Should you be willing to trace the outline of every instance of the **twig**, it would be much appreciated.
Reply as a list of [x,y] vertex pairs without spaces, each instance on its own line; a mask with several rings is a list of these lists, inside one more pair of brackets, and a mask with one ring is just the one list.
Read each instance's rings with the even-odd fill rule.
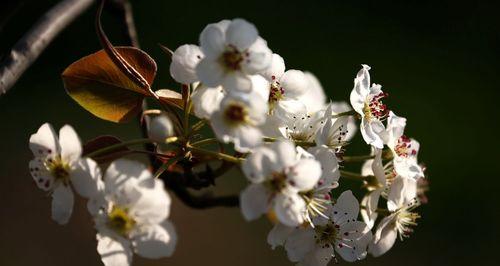
[[77,17],[90,7],[94,0],[64,0],[57,4],[40,18],[35,24],[14,46],[0,65],[0,94],[6,93],[17,81],[21,76],[38,57],[42,52],[59,33],[64,29]]

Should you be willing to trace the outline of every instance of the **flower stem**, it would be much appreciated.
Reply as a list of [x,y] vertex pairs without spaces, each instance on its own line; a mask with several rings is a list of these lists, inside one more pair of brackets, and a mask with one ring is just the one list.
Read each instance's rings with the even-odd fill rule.
[[[311,147],[316,145],[315,142],[301,141],[294,141],[295,144],[299,146],[307,147]],[[263,141],[266,142],[273,142],[278,141],[278,139],[273,137],[263,137]]]
[[342,158],[344,162],[362,162],[371,159],[375,158],[375,156],[373,155],[362,155],[360,156],[343,156]]
[[357,115],[357,112],[355,110],[351,110],[349,111],[343,112],[333,115],[332,114],[332,118],[338,118],[344,116],[352,116]]
[[215,138],[208,138],[206,139],[191,143],[192,146],[202,146],[207,144],[216,143],[219,141]]
[[187,145],[187,147],[185,147],[195,153],[212,156],[225,161],[233,163],[238,164],[244,161],[246,159],[242,158],[238,158],[224,153],[216,152],[192,146],[193,145]]
[[340,170],[340,175],[343,177],[354,180],[360,180],[362,181],[366,179],[366,176],[363,176],[363,175],[351,172],[342,170]]
[[149,143],[154,143],[154,141],[150,139],[146,138],[142,138],[144,139],[138,139],[126,141],[112,145],[97,150],[85,155],[87,157],[94,157],[101,154],[115,150],[119,148],[135,145]]

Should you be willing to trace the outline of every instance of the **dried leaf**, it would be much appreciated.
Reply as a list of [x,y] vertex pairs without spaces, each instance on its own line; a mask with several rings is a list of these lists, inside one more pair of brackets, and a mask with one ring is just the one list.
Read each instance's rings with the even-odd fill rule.
[[160,89],[155,92],[159,97],[161,101],[165,103],[176,107],[182,109],[184,104],[183,101],[182,96],[180,93],[167,89]]

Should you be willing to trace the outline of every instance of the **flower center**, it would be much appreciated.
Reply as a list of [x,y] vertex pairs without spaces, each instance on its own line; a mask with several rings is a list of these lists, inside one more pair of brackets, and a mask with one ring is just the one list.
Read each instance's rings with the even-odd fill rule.
[[51,158],[47,159],[46,163],[49,171],[50,171],[55,180],[59,180],[65,183],[69,180],[69,174],[70,168],[68,164],[64,162],[63,161],[60,157],[60,156],[55,157],[57,158]]
[[271,191],[277,193],[281,192],[286,186],[286,181],[287,177],[285,173],[281,172],[274,172],[272,173],[272,177],[268,182],[268,186]]
[[407,158],[407,157],[416,155],[417,151],[411,147],[411,139],[404,135],[398,139],[398,140],[394,148],[395,153],[398,155],[398,156]]
[[334,244],[338,238],[339,228],[339,226],[330,221],[325,225],[317,225],[314,227],[315,233],[315,242],[325,248],[329,247],[329,246]]
[[246,107],[241,104],[237,103],[230,103],[226,108],[224,112],[224,117],[227,123],[230,124],[235,125],[247,122],[248,120],[248,111]]
[[236,71],[241,69],[241,62],[243,62],[245,58],[245,54],[242,53],[238,51],[235,47],[231,46],[229,46],[226,50],[226,51],[222,53],[222,55],[220,59],[223,66],[224,66],[226,70],[231,71]]
[[405,207],[404,207],[397,211],[395,223],[401,239],[404,237],[409,237],[410,234],[414,231],[411,227],[417,225],[416,220],[421,217],[418,213],[414,212],[412,212],[413,209],[419,205],[417,204],[413,203],[409,205]]
[[128,210],[125,208],[121,208],[117,206],[113,206],[112,210],[108,214],[108,219],[107,224],[109,228],[113,229],[113,230],[121,235],[126,236],[133,228],[136,222],[134,220],[128,213]]
[[270,91],[268,100],[270,108],[272,111],[277,103],[278,102],[284,98],[285,90],[280,86],[279,82],[275,81],[270,85]]
[[365,118],[369,121],[374,118],[379,120],[383,120],[384,119],[388,116],[389,112],[387,105],[383,104],[382,99],[388,96],[388,94],[383,92],[380,92],[380,93],[372,97],[369,101],[365,102],[364,106],[363,111]]

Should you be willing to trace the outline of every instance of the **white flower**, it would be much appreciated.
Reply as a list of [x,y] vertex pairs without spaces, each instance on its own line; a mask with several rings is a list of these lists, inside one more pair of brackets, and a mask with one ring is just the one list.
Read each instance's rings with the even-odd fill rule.
[[170,137],[174,135],[174,126],[171,120],[166,113],[162,113],[160,114],[152,117],[148,131],[149,138],[156,141],[160,143],[164,143],[168,137]]
[[284,60],[279,54],[273,53],[271,58],[271,62],[269,66],[266,70],[260,74],[270,82],[272,82],[276,80],[279,80],[285,71],[285,69],[286,69]]
[[240,204],[243,215],[247,220],[253,220],[265,213],[272,210],[280,222],[288,226],[297,226],[303,223],[305,220],[307,210],[305,201],[300,192],[310,191],[317,183],[321,175],[321,167],[319,162],[311,158],[302,158],[297,152],[294,145],[287,141],[278,141],[269,146],[261,146],[255,149],[243,164],[242,168],[248,180],[252,183],[240,194]]
[[207,87],[202,84],[195,88],[191,96],[191,98],[193,105],[193,110],[195,115],[199,118],[208,120],[214,112],[218,110],[221,102],[225,95],[226,94],[224,90],[221,86],[215,87]]
[[387,208],[392,213],[381,220],[374,235],[373,241],[369,247],[369,252],[374,256],[379,256],[385,253],[393,246],[398,235],[399,234],[401,241],[403,237],[407,237],[413,230],[410,226],[416,226],[416,219],[421,218],[418,214],[412,211],[418,206],[418,202],[416,199],[417,185],[414,179],[398,177],[394,180],[391,186],[388,197]]
[[[262,141],[262,133],[259,128],[266,120],[267,102],[258,91],[266,88],[267,83],[262,76],[252,76],[252,84],[261,84],[265,88],[254,88],[251,93],[228,93],[221,102],[219,109],[212,114],[210,121],[213,129],[218,139],[225,143],[234,142],[235,149],[240,152],[249,152],[251,148],[258,146]],[[255,81],[260,79],[264,80],[263,83]]]
[[[347,121],[347,133],[345,136],[345,141],[349,141],[355,136],[357,129],[357,125],[356,118],[353,116],[348,116]],[[339,102],[333,101],[330,104],[332,111],[332,115],[334,115],[352,110],[351,106],[346,102],[342,101]]]
[[[320,126],[321,117],[319,113],[316,113],[311,115],[305,114],[295,114],[289,117],[284,118],[278,122],[284,124],[278,127],[281,136],[291,140],[298,141],[313,142],[316,136],[317,131]],[[268,125],[276,127],[278,125]]]
[[163,183],[159,179],[154,179],[151,173],[143,164],[125,159],[119,159],[111,164],[105,173],[105,190],[104,194],[105,204],[94,217],[98,232],[97,237],[98,244],[97,249],[105,266],[124,266],[131,265],[133,252],[147,258],[158,258],[171,256],[176,246],[177,238],[173,225],[167,219],[170,212],[171,199],[164,189]]
[[344,116],[337,118],[332,118],[333,113],[332,108],[333,108],[331,103],[325,111],[321,121],[319,130],[318,130],[315,138],[317,145],[325,145],[333,148],[342,146],[345,140],[348,133],[348,118]]
[[398,174],[404,177],[416,179],[424,176],[423,170],[418,163],[417,157],[420,144],[415,139],[411,139],[404,135],[404,131],[406,124],[406,118],[400,117],[391,112],[390,111],[387,123],[387,129],[383,135],[384,141],[391,150],[394,158],[393,160],[394,168]]
[[320,82],[315,75],[310,72],[304,72],[308,82],[308,89],[306,93],[299,97],[300,101],[305,104],[308,113],[314,113],[319,111],[325,109],[326,105],[326,96],[323,88]]
[[205,56],[196,67],[196,72],[198,77],[202,83],[209,87],[215,87],[222,85],[227,91],[236,90],[248,92],[252,89],[251,82],[249,76],[261,73],[267,69],[271,62],[272,53],[268,47],[266,41],[259,37],[255,26],[242,19],[235,19],[231,21],[226,20],[216,23],[207,25],[200,35],[200,44]]
[[370,86],[370,77],[369,73],[370,67],[367,65],[363,65],[363,68],[358,72],[354,81],[355,85],[350,95],[350,101],[355,111],[361,115],[362,119],[360,129],[363,137],[366,143],[382,150],[384,144],[380,135],[386,130],[382,122],[387,116],[389,111],[386,105],[382,103],[382,99],[388,95],[381,91],[381,85],[374,84]]
[[71,216],[74,202],[74,196],[71,186],[81,195],[87,198],[92,197],[102,189],[101,172],[96,162],[89,158],[81,158],[82,149],[80,140],[73,128],[68,125],[63,126],[59,132],[59,138],[50,124],[46,123],[39,128],[37,132],[30,137],[30,147],[35,157],[29,164],[31,174],[39,188],[45,191],[50,191],[52,198],[52,219],[60,224],[66,224]]
[[362,209],[361,210],[361,215],[366,224],[372,229],[376,220],[378,216],[377,210],[379,199],[382,194],[387,193],[387,189],[392,181],[396,176],[393,170],[386,172],[383,165],[381,155],[382,157],[382,150],[374,149],[374,159],[368,160],[363,164],[361,173],[363,176],[367,176],[374,179],[364,183],[368,191],[361,202]]
[[204,56],[203,52],[201,51],[199,47],[195,45],[186,44],[181,46],[176,49],[172,56],[172,60],[170,66],[170,73],[173,78],[178,82],[182,84],[188,84],[193,83],[199,80],[196,74],[196,67],[201,60]]
[[299,262],[298,265],[317,266],[326,266],[331,259],[337,253],[345,260],[351,262],[362,259],[366,256],[366,248],[372,237],[371,233],[366,225],[362,222],[356,221],[359,210],[359,204],[357,200],[353,195],[351,191],[344,191],[337,200],[336,204],[328,210],[328,219],[319,218],[315,220],[315,227],[299,227],[289,234],[285,242],[285,247],[289,259],[293,262]]
[[292,69],[285,72],[280,76],[278,73],[275,75],[276,79],[270,84],[269,101],[270,114],[275,116],[284,121],[294,116],[301,114],[307,114],[307,108],[300,98],[308,92],[309,86],[309,82],[306,75],[301,71]]

